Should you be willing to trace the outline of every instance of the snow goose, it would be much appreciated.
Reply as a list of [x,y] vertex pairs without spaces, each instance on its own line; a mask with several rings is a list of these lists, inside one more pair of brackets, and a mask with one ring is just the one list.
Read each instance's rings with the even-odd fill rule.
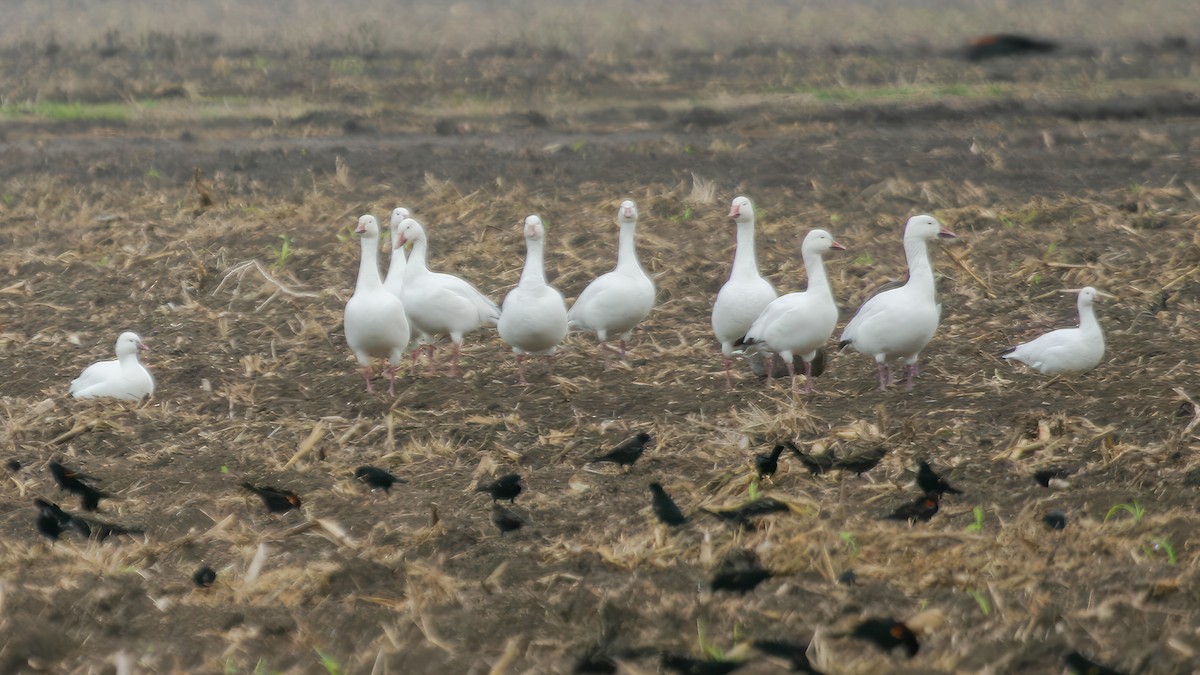
[[1002,358],[1015,360],[1027,364],[1042,373],[1052,375],[1063,373],[1084,372],[1096,367],[1104,356],[1105,346],[1102,331],[1094,313],[1093,304],[1097,296],[1113,298],[1091,287],[1086,287],[1078,291],[1079,327],[1051,331],[1029,342],[1018,345],[1002,353]]
[[354,293],[347,303],[344,312],[344,330],[347,342],[362,369],[368,392],[372,392],[370,358],[385,358],[390,363],[385,372],[389,380],[389,394],[394,395],[395,376],[411,336],[410,329],[402,301],[384,287],[378,271],[378,256],[380,232],[375,216],[365,215],[359,219],[356,229],[361,241],[360,265]]
[[[826,230],[816,229],[809,232],[803,242],[801,250],[808,278],[808,286],[804,292],[789,293],[772,301],[752,324],[744,339],[746,344],[763,344],[772,352],[779,355],[787,365],[793,391],[796,390],[794,355],[799,355],[804,363],[806,394],[813,390],[812,362],[821,346],[830,338],[837,323],[838,311],[825,271],[823,255],[830,250],[844,250],[844,246],[839,243]],[[767,377],[771,378],[773,368],[767,368]]]
[[154,393],[155,382],[149,371],[138,361],[138,351],[148,349],[139,336],[132,332],[122,332],[115,343],[116,360],[102,361],[90,365],[70,384],[69,393],[76,398],[86,398],[109,397],[128,400],[139,400]]
[[400,234],[400,225],[404,219],[411,217],[410,211],[403,207],[397,207],[392,211],[389,228],[392,246],[389,266],[383,284],[386,289],[399,298],[401,294],[406,266],[405,250],[403,246],[398,245]]
[[621,359],[626,356],[626,343],[635,327],[647,316],[654,304],[656,286],[640,265],[636,253],[635,238],[638,212],[634,201],[624,200],[618,209],[617,221],[620,227],[617,268],[593,280],[577,298],[568,314],[570,328],[595,332],[603,350],[608,351],[607,341],[615,337],[619,342]]
[[933,271],[928,255],[927,242],[941,237],[950,238],[956,236],[928,214],[911,217],[906,224],[903,241],[909,272],[908,281],[902,286],[879,293],[865,302],[845,328],[840,339],[840,347],[851,346],[857,351],[875,358],[881,391],[891,382],[890,361],[901,360],[906,366],[906,389],[911,390],[919,354],[936,332],[940,318],[940,308],[936,301]]
[[527,252],[524,269],[518,284],[504,299],[498,329],[501,338],[511,346],[516,356],[520,384],[525,385],[524,359],[526,355],[537,354],[552,356],[567,333],[567,312],[562,294],[546,283],[544,272],[545,229],[539,216],[530,214],[523,223]]
[[755,254],[754,233],[755,214],[751,200],[744,196],[739,196],[732,201],[729,217],[734,219],[737,224],[736,248],[730,277],[719,292],[712,310],[712,328],[722,350],[727,387],[732,388],[731,368],[734,343],[745,336],[750,327],[766,306],[776,298],[777,293],[773,286],[758,273]]
[[[414,245],[407,262],[402,293],[402,299],[409,319],[418,333],[431,338],[441,335],[449,335],[453,345],[451,376],[458,376],[458,364],[463,336],[484,326],[496,326],[501,315],[500,308],[466,281],[453,275],[431,272],[426,263],[428,245],[425,232],[421,224],[412,218],[407,218],[402,221],[397,245],[402,246],[411,241]],[[434,347],[432,343],[427,346],[431,365]]]

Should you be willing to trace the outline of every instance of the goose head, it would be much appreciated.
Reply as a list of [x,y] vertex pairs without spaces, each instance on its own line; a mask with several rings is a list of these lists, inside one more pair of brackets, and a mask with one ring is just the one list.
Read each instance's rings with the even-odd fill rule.
[[738,196],[732,202],[729,217],[734,219],[738,224],[741,224],[753,222],[754,216],[754,208],[750,199],[744,196]]
[[425,237],[425,233],[420,223],[411,217],[402,220],[399,225],[399,236],[396,241],[395,247],[399,247],[403,246],[410,241],[424,241]]
[[529,215],[524,222],[524,235],[527,240],[532,241],[538,241],[544,239],[544,225],[538,215]]
[[904,239],[910,239],[932,240],[938,238],[954,238],[956,235],[941,225],[934,217],[927,215],[918,215],[909,219],[906,225]]
[[1067,289],[1060,292],[1066,293],[1078,293],[1078,298],[1077,303],[1080,309],[1091,305],[1099,298],[1115,299],[1117,297],[1089,286],[1081,289]]
[[622,225],[629,224],[636,224],[638,217],[638,212],[635,203],[631,200],[624,200],[619,207],[617,219],[618,224]]
[[397,207],[391,212],[390,227],[393,230],[397,229],[403,220],[411,217],[411,212],[406,207]]
[[831,234],[825,230],[821,229],[814,229],[807,234],[803,242],[801,250],[805,254],[811,253],[822,254],[830,250],[845,250],[844,246],[835,240]]
[[371,215],[362,215],[358,221],[355,232],[363,239],[378,239],[380,232],[379,225],[377,219]]
[[148,351],[149,349],[143,342],[139,335],[133,332],[127,332],[121,333],[116,342],[115,351],[117,356],[122,357],[142,351]]

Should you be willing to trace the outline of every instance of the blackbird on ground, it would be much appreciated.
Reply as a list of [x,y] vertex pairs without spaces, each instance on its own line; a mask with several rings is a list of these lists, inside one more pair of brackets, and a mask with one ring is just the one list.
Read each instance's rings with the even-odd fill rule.
[[758,650],[769,655],[784,659],[790,662],[790,672],[806,673],[810,675],[824,675],[814,668],[808,658],[807,653],[810,644],[806,642],[796,642],[773,640],[755,640],[752,644]]
[[242,487],[258,495],[270,513],[282,513],[294,509],[298,509],[301,505],[301,498],[293,491],[267,486],[256,486],[248,482],[242,482]]
[[874,468],[886,455],[889,449],[885,446],[879,446],[875,448],[852,456],[836,459],[832,465],[836,468],[855,473],[860,476]]
[[9,472],[16,473],[22,469],[22,465],[20,461],[16,459],[10,459],[6,464],[6,468]]
[[41,499],[35,499],[34,504],[40,510],[35,524],[39,532],[52,540],[57,540],[64,531],[72,530],[86,538],[93,538],[102,542],[112,535],[128,535],[143,534],[142,530],[85,518],[71,514],[60,508],[57,504]]
[[797,457],[798,459],[812,475],[818,475],[826,473],[833,468],[837,459],[832,452],[827,452],[820,454],[810,454],[802,452],[795,444],[790,441],[785,441],[785,443]]
[[773,576],[773,572],[761,567],[740,569],[717,572],[710,583],[710,589],[714,592],[724,590],[735,592],[744,595],[755,589],[760,584]]
[[935,493],[930,493],[912,502],[901,505],[885,518],[893,520],[907,520],[911,522],[919,521],[927,522],[939,511],[939,495]]
[[1018,34],[989,34],[974,38],[964,51],[964,56],[971,61],[976,61],[1005,56],[1053,52],[1060,46],[1055,42],[1033,38]]
[[1067,523],[1066,514],[1060,510],[1052,510],[1043,517],[1043,521],[1046,526],[1051,529],[1057,531],[1065,529]]
[[663,653],[660,657],[660,664],[665,669],[683,675],[726,675],[744,666],[745,662],[717,660],[701,660],[673,654]]
[[910,658],[919,652],[919,643],[915,634],[909,627],[902,622],[889,618],[870,618],[857,625],[850,636],[870,641],[885,652],[889,652],[902,645]]
[[521,479],[521,475],[513,473],[501,476],[491,483],[478,485],[475,491],[488,493],[493,499],[494,503],[499,500],[507,500],[515,504],[516,497],[522,492]]
[[1050,487],[1051,481],[1060,480],[1064,480],[1070,476],[1071,472],[1069,469],[1058,467],[1038,471],[1033,474],[1035,482],[1043,487]]
[[612,450],[591,460],[594,463],[606,462],[615,463],[623,467],[629,467],[636,463],[643,453],[646,445],[652,442],[651,434],[640,432],[635,436],[623,442]]
[[771,477],[778,470],[778,461],[782,453],[787,447],[782,444],[776,444],[770,454],[758,454],[755,458],[755,468],[760,479]]
[[785,503],[769,497],[765,497],[732,509],[716,510],[702,509],[707,513],[714,516],[731,525],[747,529],[754,529],[755,525],[751,518],[774,513],[790,511],[790,507]]
[[492,514],[492,523],[499,529],[501,536],[508,532],[519,530],[525,524],[525,520],[512,511],[494,502]]
[[210,566],[202,566],[192,575],[192,580],[195,585],[200,588],[207,588],[212,586],[215,581],[217,576],[215,571]]
[[355,478],[361,482],[369,486],[372,490],[377,489],[381,489],[390,495],[390,490],[393,485],[397,483],[406,483],[407,481],[397,477],[385,470],[374,466],[365,465],[358,467],[355,471]]
[[1083,656],[1077,651],[1074,650],[1064,655],[1063,659],[1069,669],[1079,675],[1123,675],[1121,672],[1109,667],[1102,665],[1090,660]]
[[935,493],[939,495],[949,494],[956,495],[962,495],[962,491],[951,486],[946,480],[936,473],[928,463],[924,460],[919,460],[918,465],[917,483],[919,488],[926,494],[930,494]]
[[48,465],[50,471],[61,489],[81,496],[81,507],[87,511],[96,511],[99,506],[100,499],[111,496],[82,481],[87,480],[98,480],[90,476],[85,475],[67,467],[60,463],[52,460]]
[[604,653],[600,647],[594,647],[579,657],[576,661],[572,671],[573,675],[615,675],[618,671],[618,666],[612,657]]
[[688,521],[671,497],[667,494],[660,483],[653,482],[648,485],[652,495],[652,507],[655,514],[660,521],[669,526],[680,526]]

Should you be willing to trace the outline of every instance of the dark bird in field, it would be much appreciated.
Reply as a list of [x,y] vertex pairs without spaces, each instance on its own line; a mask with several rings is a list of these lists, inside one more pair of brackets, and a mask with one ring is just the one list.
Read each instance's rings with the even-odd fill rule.
[[48,466],[52,475],[61,489],[80,496],[82,508],[87,511],[96,511],[99,506],[100,499],[111,496],[84,482],[86,480],[96,481],[96,479],[69,468],[56,461],[51,461]]
[[650,434],[642,432],[625,441],[609,452],[593,458],[592,463],[606,462],[615,463],[623,467],[632,466],[642,455],[647,444],[653,442]]
[[920,460],[918,464],[917,484],[922,491],[927,494],[935,493],[939,495],[948,494],[959,495],[963,494],[962,491],[957,489],[952,486],[943,478],[936,473],[926,461]]
[[747,569],[740,569],[717,572],[710,583],[710,588],[713,592],[725,590],[734,592],[744,595],[753,590],[760,584],[773,576],[772,572],[764,568],[758,567]]
[[372,466],[359,466],[355,471],[355,478],[361,482],[369,486],[372,490],[377,489],[381,489],[390,494],[390,490],[393,485],[397,483],[405,483],[408,482],[395,476],[386,470]]
[[660,657],[660,664],[666,670],[683,675],[726,675],[742,667],[746,662],[715,660],[701,660],[667,653],[663,653]]
[[612,657],[604,653],[600,647],[594,647],[577,659],[572,671],[573,675],[615,675],[618,670],[617,664]]
[[801,451],[795,444],[790,441],[785,441],[785,445],[789,447],[799,460],[812,475],[819,475],[827,472],[835,466],[836,458],[831,452],[827,452],[820,454],[808,454]]
[[522,492],[521,477],[519,474],[507,474],[498,478],[493,482],[479,485],[476,489],[477,492],[486,492],[492,497],[494,503],[499,500],[507,500],[514,504],[516,497]]
[[9,472],[16,473],[22,469],[22,465],[19,460],[13,459],[6,462],[6,468]]
[[508,532],[519,530],[526,523],[523,519],[515,513],[497,503],[493,503],[492,522],[499,529],[501,536]]
[[1004,56],[1040,53],[1048,53],[1058,49],[1058,44],[1052,42],[1015,34],[991,34],[975,38],[967,48],[965,52],[966,58],[971,61],[977,61]]
[[113,535],[128,535],[143,534],[142,530],[84,518],[68,513],[56,504],[40,499],[35,499],[34,504],[39,510],[36,524],[39,532],[52,540],[57,540],[63,532],[71,530],[86,538],[94,538],[101,542]]
[[837,582],[843,585],[852,586],[857,583],[857,576],[853,569],[847,569],[838,577]]
[[870,450],[851,456],[838,459],[834,461],[834,467],[845,471],[852,472],[860,476],[878,465],[881,460],[886,456],[888,449],[886,446],[879,446]]
[[765,497],[732,509],[718,510],[712,510],[704,509],[705,512],[720,519],[728,524],[748,529],[754,529],[752,518],[780,512],[785,512],[790,510],[787,504],[776,499]]
[[661,522],[670,526],[678,526],[684,524],[687,520],[676,504],[659,483],[653,482],[648,485],[652,495],[652,505],[654,513]]
[[1071,651],[1062,657],[1068,669],[1079,675],[1123,675],[1120,671],[1094,662],[1081,655],[1078,651]]
[[928,522],[939,510],[939,494],[931,493],[899,507],[885,518],[893,520],[907,520],[911,523],[918,521]]
[[1051,481],[1060,480],[1064,480],[1070,476],[1071,472],[1069,469],[1061,468],[1050,468],[1052,469],[1041,470],[1033,474],[1035,482],[1043,487],[1050,487]]
[[282,513],[294,509],[298,509],[301,505],[301,499],[297,494],[289,490],[266,486],[256,486],[248,482],[242,482],[242,487],[258,495],[270,513]]
[[1066,514],[1060,510],[1052,510],[1043,517],[1044,524],[1050,529],[1058,531],[1064,530],[1067,523]]
[[789,661],[791,672],[806,673],[810,675],[824,675],[814,668],[807,657],[808,643],[770,640],[755,640],[752,644],[756,649],[765,654]]
[[200,588],[207,588],[212,586],[215,581],[217,576],[215,571],[210,566],[201,566],[192,576],[192,580],[195,585]]
[[787,447],[782,444],[776,444],[770,454],[758,454],[755,458],[755,468],[760,479],[770,477],[778,470],[778,461],[782,453]]
[[902,622],[889,618],[872,618],[864,621],[857,625],[850,636],[869,641],[873,643],[883,651],[888,652],[902,645],[910,658],[916,655],[919,650],[919,643],[915,634],[909,627]]

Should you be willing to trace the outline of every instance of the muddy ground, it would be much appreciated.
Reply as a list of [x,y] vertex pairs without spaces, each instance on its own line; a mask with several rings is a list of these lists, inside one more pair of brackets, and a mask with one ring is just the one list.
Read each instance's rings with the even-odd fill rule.
[[[510,48],[421,63],[409,54],[253,55],[186,43],[174,53],[19,50],[5,54],[8,101],[0,134],[0,369],[0,458],[22,463],[0,485],[0,672],[207,672],[565,673],[593,645],[620,657],[622,673],[656,672],[652,650],[749,660],[742,673],[786,670],[746,645],[752,639],[811,640],[813,661],[826,673],[1058,673],[1072,648],[1128,673],[1189,673],[1200,667],[1200,532],[1196,362],[1200,361],[1200,105],[1195,50],[1185,43],[973,64],[941,52],[808,53],[775,46],[738,53],[645,53],[614,61]],[[590,337],[571,336],[551,375],[535,364],[529,388],[516,386],[513,360],[492,329],[469,336],[460,380],[404,369],[398,396],[366,394],[342,335],[341,310],[355,283],[357,216],[407,205],[430,230],[432,267],[461,274],[499,301],[523,265],[519,219],[536,211],[548,222],[548,276],[570,299],[615,259],[615,208],[623,197],[638,200],[641,260],[658,282],[657,308],[635,335],[628,362],[606,371]],[[815,395],[796,396],[739,368],[736,387],[726,391],[708,313],[733,255],[729,200],[741,193],[757,201],[759,267],[784,292],[804,287],[798,244],[808,228],[827,227],[849,248],[827,260],[844,321],[879,284],[905,276],[899,233],[910,214],[932,212],[959,236],[933,253],[944,317],[914,391],[874,391],[874,366],[859,354],[835,353]],[[1016,341],[1076,321],[1073,299],[1055,291],[1087,284],[1118,296],[1098,306],[1109,349],[1096,371],[1055,380],[1010,367],[995,356]],[[35,496],[78,510],[45,469],[53,457],[97,478],[109,493],[96,517],[146,530],[117,542],[49,541],[35,531]],[[127,329],[144,336],[159,390],[146,404],[74,401],[67,384]],[[754,481],[751,458],[783,439],[843,454],[886,444],[890,454],[865,476],[811,475],[789,457],[772,481]],[[915,495],[915,462],[924,457],[961,489],[928,524],[903,525],[880,517]],[[916,658],[884,653],[842,635],[868,615],[911,619],[923,641]],[[747,596],[709,592],[708,581],[727,553],[751,549],[776,575]],[[477,480],[518,471],[527,485],[514,507],[529,525],[500,537]],[[741,504],[757,493],[787,501],[793,509],[740,532],[699,510]],[[658,441],[627,474],[587,459],[643,429]],[[293,489],[304,499],[302,511],[273,516],[238,486],[243,479]],[[691,520],[669,531],[649,513],[648,482],[661,481]],[[387,495],[368,493],[351,475],[360,464],[384,466],[408,481]],[[1030,476],[1050,466],[1072,469],[1068,484],[1043,489]],[[203,564],[218,571],[212,589],[193,589],[189,576]],[[1063,532],[1047,530],[1041,517],[1057,508],[1068,516]]]

